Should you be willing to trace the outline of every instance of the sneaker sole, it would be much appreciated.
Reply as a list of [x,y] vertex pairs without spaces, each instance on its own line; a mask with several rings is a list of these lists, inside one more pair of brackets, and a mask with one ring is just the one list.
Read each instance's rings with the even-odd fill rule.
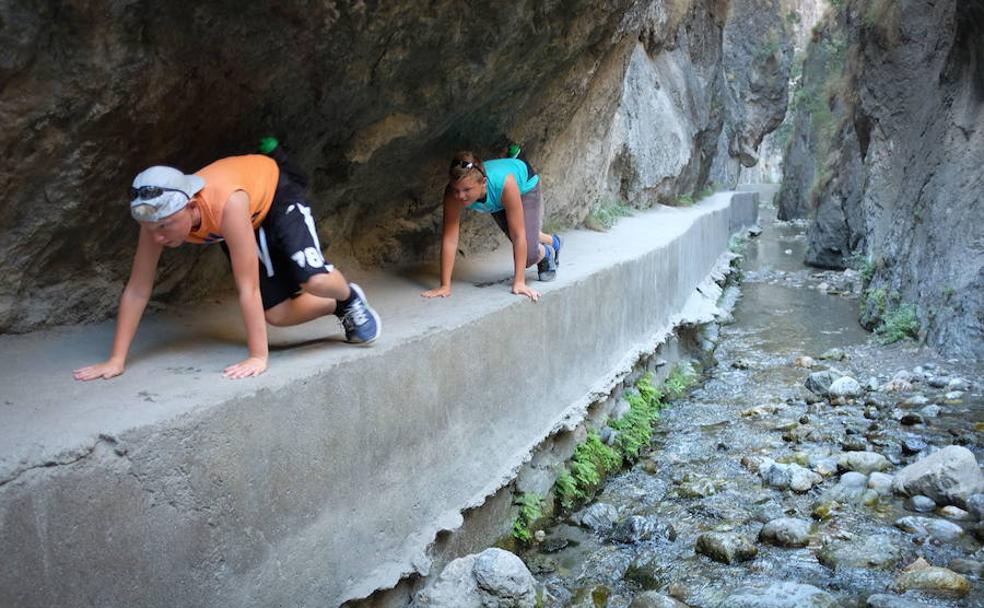
[[555,265],[559,267],[559,252],[562,247],[563,243],[558,235],[551,235],[556,237],[556,244],[550,243],[554,246],[554,250],[555,256],[554,254]]
[[350,340],[346,339],[346,342],[350,344],[361,345],[368,345],[374,343],[380,337],[382,330],[382,321],[378,314],[368,303],[368,301],[361,287],[354,283],[350,283],[350,289],[355,290],[358,295],[366,304],[366,308],[372,318],[375,321],[377,330],[374,336],[368,340],[363,341],[359,340]]

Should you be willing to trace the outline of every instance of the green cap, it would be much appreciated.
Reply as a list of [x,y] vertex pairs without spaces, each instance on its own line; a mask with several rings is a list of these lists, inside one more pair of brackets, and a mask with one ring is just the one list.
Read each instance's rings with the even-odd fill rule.
[[269,154],[278,147],[279,143],[275,137],[271,136],[266,136],[261,139],[258,148],[259,152],[263,154]]

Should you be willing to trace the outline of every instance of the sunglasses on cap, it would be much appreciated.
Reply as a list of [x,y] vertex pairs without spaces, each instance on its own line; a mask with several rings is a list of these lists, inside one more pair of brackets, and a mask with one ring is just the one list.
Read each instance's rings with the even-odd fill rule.
[[179,189],[156,186],[146,185],[138,188],[132,187],[129,190],[130,200],[150,200],[158,198],[165,192],[178,192],[183,194],[189,201],[191,197],[185,192]]
[[475,169],[479,171],[483,176],[486,176],[485,172],[482,169],[478,163],[462,160],[453,160],[450,165],[450,169],[454,169],[458,168],[466,170]]

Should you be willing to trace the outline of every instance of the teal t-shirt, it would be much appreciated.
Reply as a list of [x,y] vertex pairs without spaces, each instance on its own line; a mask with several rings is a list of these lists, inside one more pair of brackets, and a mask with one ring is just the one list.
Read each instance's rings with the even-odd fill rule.
[[529,176],[529,166],[522,160],[511,158],[487,160],[483,164],[487,179],[486,196],[484,200],[480,200],[467,206],[468,209],[485,213],[494,213],[502,210],[501,197],[506,176],[512,174],[517,184],[521,195],[526,194],[537,186],[539,182],[539,175]]

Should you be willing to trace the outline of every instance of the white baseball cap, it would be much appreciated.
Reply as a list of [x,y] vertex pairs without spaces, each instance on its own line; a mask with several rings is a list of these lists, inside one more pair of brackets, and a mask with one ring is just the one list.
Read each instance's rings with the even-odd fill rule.
[[197,175],[186,175],[176,168],[165,166],[153,166],[136,175],[130,190],[130,204],[131,214],[137,221],[158,221],[179,211],[185,207],[194,195],[204,187],[205,181]]

